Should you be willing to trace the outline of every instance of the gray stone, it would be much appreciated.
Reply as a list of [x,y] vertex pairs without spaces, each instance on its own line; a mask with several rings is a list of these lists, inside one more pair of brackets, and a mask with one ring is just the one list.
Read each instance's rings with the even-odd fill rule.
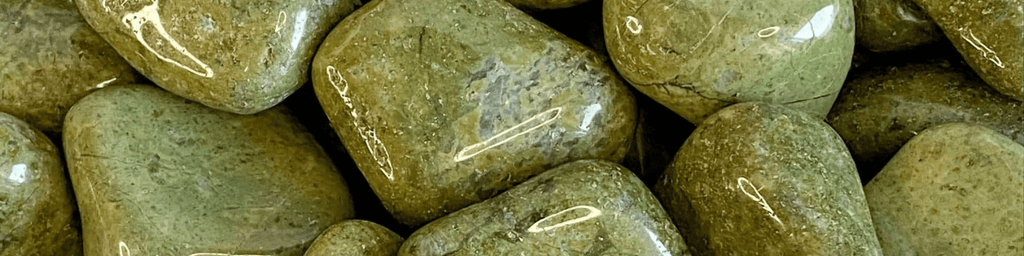
[[390,230],[378,224],[369,221],[361,220],[346,220],[332,226],[317,238],[303,256],[385,256],[396,255],[404,239]]

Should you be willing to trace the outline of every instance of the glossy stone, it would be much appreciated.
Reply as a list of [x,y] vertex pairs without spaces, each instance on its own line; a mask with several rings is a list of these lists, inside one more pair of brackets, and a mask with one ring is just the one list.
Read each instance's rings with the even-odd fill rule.
[[75,204],[58,150],[48,138],[24,122],[10,115],[0,112],[0,162],[0,256],[13,256],[36,255],[40,256],[61,255],[82,255],[80,230],[72,225],[75,212]]
[[45,132],[59,134],[66,113],[74,103],[89,93],[105,86],[133,83],[138,75],[124,59],[86,23],[73,2],[66,0],[43,0],[39,1],[0,1],[0,46],[0,111],[10,114]]
[[700,0],[696,1],[668,0],[635,1],[631,0],[609,0],[604,2],[604,28],[608,51],[617,69],[627,81],[639,90],[694,123],[699,123],[717,110],[738,102],[759,101],[779,104],[807,112],[817,118],[824,118],[836,97],[849,68],[854,48],[854,31],[853,8],[851,0],[745,1]]
[[86,255],[190,255],[251,254],[300,255],[315,238],[330,225],[353,216],[352,202],[344,181],[326,155],[309,134],[283,106],[252,115],[238,115],[209,108],[152,86],[129,85],[103,88],[84,98],[71,109],[66,119],[64,137],[65,153],[82,215]]
[[594,52],[543,25],[505,2],[494,0],[399,1],[376,0],[361,8],[339,24],[322,45],[313,63],[313,82],[319,99],[341,139],[376,193],[395,218],[406,225],[415,226],[490,197],[558,164],[578,159],[605,159],[618,162],[624,157],[636,123],[636,106],[628,88]]
[[1024,0],[987,0],[965,1],[930,0],[914,0],[938,25],[968,63],[984,81],[999,91],[1017,100],[1024,101],[1024,40]]
[[356,0],[335,0],[263,1],[252,0],[232,1],[183,0],[175,1],[135,1],[77,0],[77,4],[90,25],[141,73],[166,90],[216,109],[243,114],[255,113],[276,105],[293,92],[309,78],[308,67],[317,47],[331,27],[352,11],[360,2]]
[[864,188],[879,239],[886,255],[1020,255],[1024,248],[1024,158],[1024,147],[997,132],[982,126],[958,123],[935,126],[924,131],[907,143],[874,179]]
[[390,230],[378,224],[369,221],[361,220],[346,220],[332,226],[317,238],[303,256],[337,256],[341,255],[352,256],[383,256],[396,255],[404,239]]
[[687,246],[655,197],[632,172],[617,164],[598,160],[582,160],[565,164],[541,174],[499,195],[431,222],[412,234],[402,247],[398,255],[690,255]]
[[701,124],[686,141],[654,189],[689,244],[701,255],[882,255],[852,158],[839,137],[827,124],[805,113],[780,106],[763,103],[742,103],[721,110]]
[[1024,145],[1024,104],[999,93],[987,85],[966,66],[943,59],[931,59],[892,66],[886,65],[876,66],[851,75],[826,120],[841,136],[850,150],[865,183],[875,175],[903,145],[918,133],[931,126],[955,122],[969,122],[989,127],[1009,137],[1019,143]]
[[938,41],[944,37],[942,31],[921,8],[911,0],[853,0],[856,10],[856,38],[857,44],[876,52],[887,52],[908,50],[921,45]]
[[504,0],[518,8],[526,10],[545,10],[567,8],[572,7],[589,1],[591,0]]

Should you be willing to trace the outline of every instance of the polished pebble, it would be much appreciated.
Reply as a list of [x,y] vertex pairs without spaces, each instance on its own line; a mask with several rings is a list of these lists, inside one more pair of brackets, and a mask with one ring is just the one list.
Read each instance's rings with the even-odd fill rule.
[[911,0],[853,0],[856,10],[856,41],[858,45],[876,52],[890,52],[908,50],[923,45],[936,42],[944,38],[942,31],[934,21],[915,3]]
[[333,225],[316,239],[303,256],[389,256],[396,255],[404,239],[390,230],[378,224],[369,221],[361,220],[347,220]]

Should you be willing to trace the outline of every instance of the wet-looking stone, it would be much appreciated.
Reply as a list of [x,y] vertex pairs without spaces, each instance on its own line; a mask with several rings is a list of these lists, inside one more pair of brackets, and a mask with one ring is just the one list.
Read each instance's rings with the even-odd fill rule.
[[387,256],[396,255],[404,239],[387,228],[373,222],[362,220],[346,220],[332,226],[317,238],[303,256]]
[[856,10],[856,40],[857,44],[875,52],[889,52],[907,50],[918,46],[935,42],[945,37],[936,23],[915,3],[911,0],[853,0]]

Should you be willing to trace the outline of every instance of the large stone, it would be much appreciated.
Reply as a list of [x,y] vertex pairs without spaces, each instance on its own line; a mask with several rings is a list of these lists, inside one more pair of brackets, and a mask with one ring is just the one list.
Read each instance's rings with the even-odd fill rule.
[[213,108],[243,114],[255,113],[276,105],[302,85],[309,78],[308,67],[319,44],[331,27],[353,10],[360,1],[348,0],[261,1],[257,0],[227,1],[188,0],[170,1],[146,0],[138,1],[78,0],[77,3],[85,18],[128,62],[156,84],[171,92]]
[[721,110],[701,124],[686,141],[654,189],[689,244],[701,255],[881,255],[869,212],[853,161],[839,136],[824,122],[803,112],[765,103],[742,103]]
[[545,26],[508,4],[497,0],[396,1],[376,0],[361,8],[339,24],[322,45],[313,63],[313,82],[319,99],[343,142],[385,207],[402,223],[415,226],[490,197],[558,164],[578,159],[604,159],[619,162],[624,156],[636,122],[636,106],[628,88],[594,52]]
[[1024,0],[985,0],[963,1],[935,0],[914,0],[939,26],[972,68],[990,85],[1002,93],[1024,102],[1024,50]]
[[40,1],[0,1],[0,46],[0,90],[0,111],[10,114],[47,133],[59,133],[66,113],[74,103],[89,93],[104,86],[133,83],[138,75],[124,59],[86,23],[73,2],[66,0],[44,0]]
[[1024,147],[997,132],[982,126],[960,123],[940,125],[927,129],[907,143],[874,179],[864,188],[879,240],[886,255],[1020,255],[1024,250],[1024,161]]
[[495,197],[468,207],[429,223],[411,235],[402,247],[398,255],[690,255],[688,248],[656,198],[632,172],[617,164],[598,160],[583,160],[565,164],[537,176]]
[[1024,104],[999,93],[987,85],[966,66],[943,59],[932,59],[891,66],[887,65],[876,66],[851,75],[826,120],[844,140],[856,161],[864,184],[875,175],[903,145],[918,133],[934,125],[956,122],[969,122],[989,127],[1024,145]]
[[65,154],[81,211],[86,255],[183,255],[258,254],[299,255],[328,226],[353,216],[352,202],[344,182],[331,161],[308,133],[283,106],[252,115],[238,115],[209,108],[151,86],[131,85],[104,88],[84,98],[71,109],[66,119],[64,137]]
[[75,204],[70,186],[65,175],[63,162],[57,149],[47,137],[24,122],[10,115],[0,112],[0,153],[0,256],[33,256],[82,255],[80,230],[73,223],[75,211]]
[[385,256],[396,255],[404,239],[390,230],[378,224],[369,221],[361,220],[346,220],[332,226],[324,233],[319,236],[313,243],[303,256]]
[[944,35],[935,22],[919,7],[911,0],[853,0],[856,11],[856,38],[857,44],[876,52],[887,52],[907,50],[925,44],[935,42],[942,39]]
[[817,118],[824,118],[836,97],[849,68],[854,48],[854,26],[853,7],[850,0],[753,1],[685,0],[609,0],[604,2],[604,28],[608,51],[618,70],[626,80],[639,90],[694,123],[699,123],[717,110],[734,103],[753,101],[776,103],[807,112]]

